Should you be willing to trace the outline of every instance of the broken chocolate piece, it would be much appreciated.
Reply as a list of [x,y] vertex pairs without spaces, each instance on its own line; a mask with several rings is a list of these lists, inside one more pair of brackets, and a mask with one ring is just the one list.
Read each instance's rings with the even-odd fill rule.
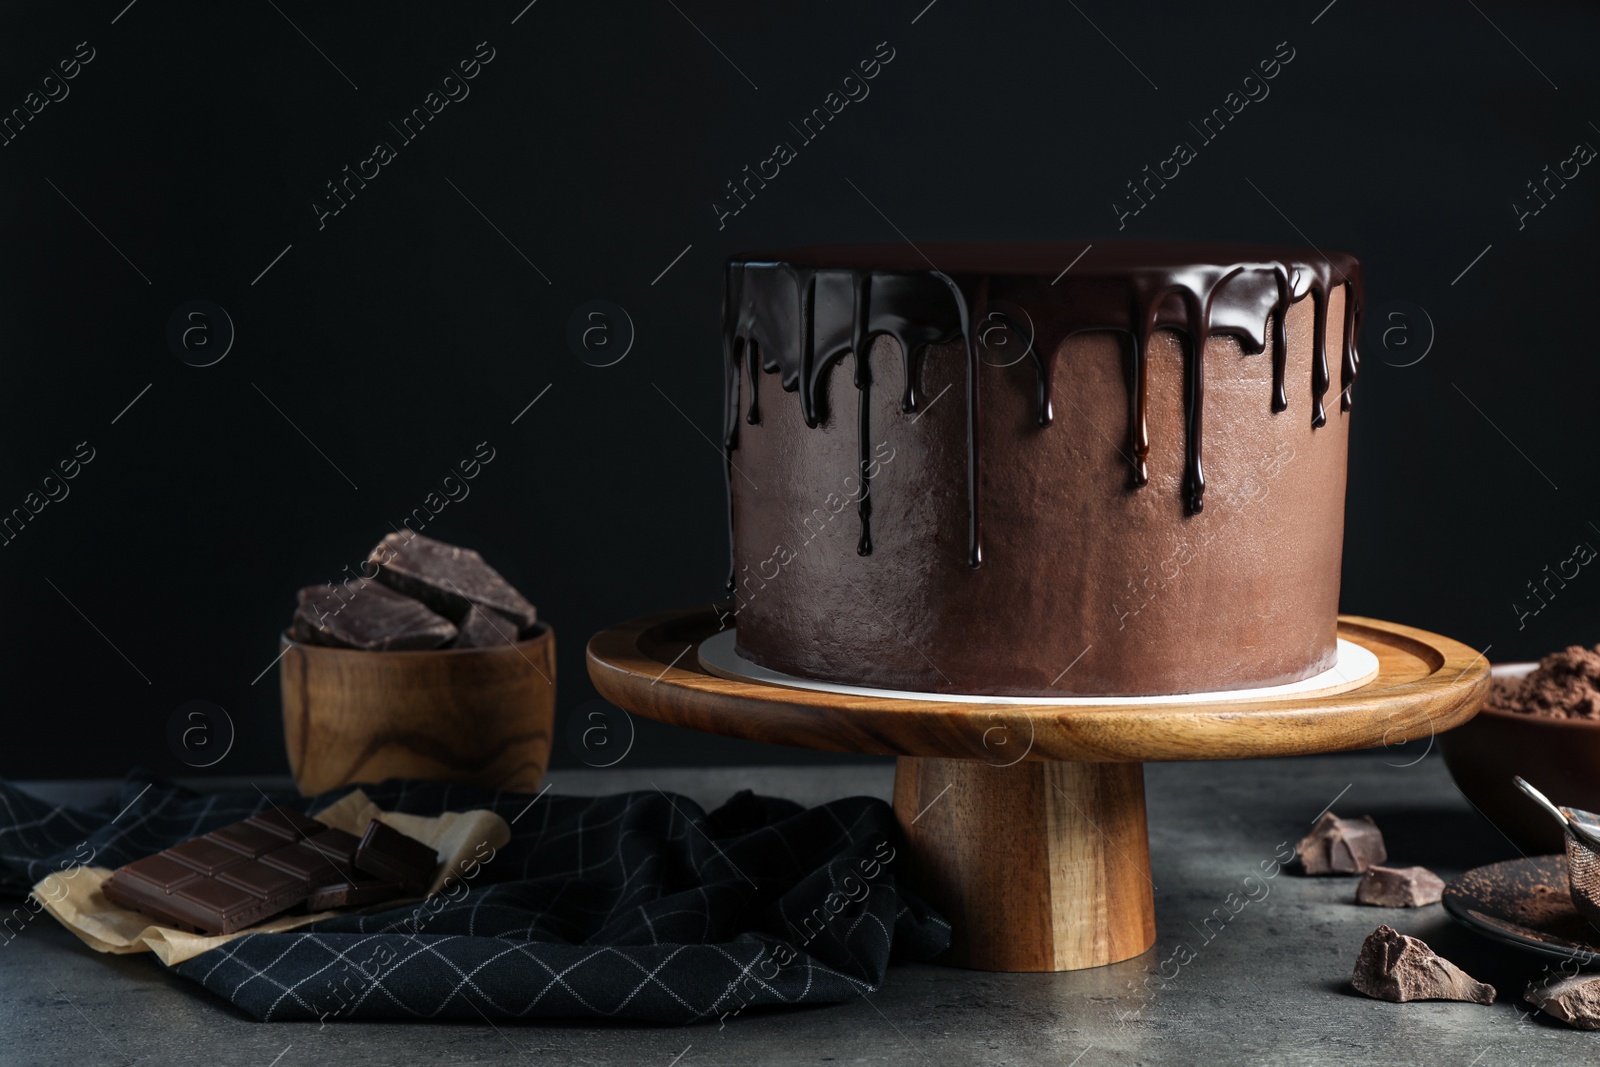
[[452,648],[488,648],[514,644],[518,639],[518,630],[516,624],[495,612],[474,605],[467,610],[458,627],[458,634]]
[[1352,983],[1358,991],[1372,998],[1396,1002],[1423,1000],[1453,1000],[1489,1004],[1495,999],[1493,986],[1475,980],[1449,961],[1439,956],[1420,939],[1401,934],[1387,925],[1382,925],[1364,940],[1353,972]]
[[436,614],[422,603],[371,580],[348,583],[341,594],[328,586],[316,586],[300,589],[298,606],[290,630],[291,638],[308,643],[375,651],[395,651],[440,648],[456,636],[456,627],[447,619]]
[[1436,874],[1421,866],[1398,868],[1375,865],[1366,870],[1357,889],[1356,901],[1360,904],[1385,907],[1419,907],[1440,902],[1445,884]]
[[349,832],[333,828],[327,828],[307,839],[305,843],[326,857],[347,867],[352,866],[361,840]]
[[427,888],[438,865],[437,855],[434,848],[406,835],[375,818],[369,825],[356,852],[354,862],[358,870],[382,879],[398,882],[409,892],[420,894]]
[[1370,867],[1383,862],[1387,857],[1382,835],[1370,815],[1355,819],[1343,819],[1327,811],[1298,844],[1295,850],[1307,875],[1363,873]]
[[399,882],[375,877],[356,872],[348,880],[318,888],[307,897],[305,903],[308,911],[319,911],[345,907],[360,907],[393,899],[401,895],[402,887]]
[[246,822],[286,839],[293,840],[303,839],[329,828],[316,819],[298,812],[273,807],[250,817]]
[[1545,984],[1531,985],[1525,995],[1526,1000],[1548,1014],[1573,1027],[1586,1030],[1600,1030],[1600,975],[1590,973],[1570,976]]
[[473,605],[491,609],[511,621],[519,632],[532,627],[536,620],[535,608],[475,551],[454,546],[411,532],[387,534],[369,556],[369,562],[379,564],[377,579],[399,593],[415,598],[448,619],[460,622]]

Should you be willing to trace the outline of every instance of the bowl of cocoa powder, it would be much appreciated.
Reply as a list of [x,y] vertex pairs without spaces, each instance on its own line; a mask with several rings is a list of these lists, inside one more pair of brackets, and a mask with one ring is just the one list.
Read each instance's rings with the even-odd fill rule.
[[1446,763],[1460,791],[1489,819],[1528,854],[1562,852],[1563,842],[1560,828],[1511,782],[1514,776],[1522,776],[1559,804],[1590,811],[1600,810],[1600,647],[1571,646],[1533,663],[1504,664],[1493,667],[1491,692],[1478,716],[1462,727],[1439,736]]

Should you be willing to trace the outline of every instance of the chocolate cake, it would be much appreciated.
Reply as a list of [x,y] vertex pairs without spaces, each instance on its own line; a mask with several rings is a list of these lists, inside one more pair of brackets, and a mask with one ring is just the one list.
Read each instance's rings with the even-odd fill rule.
[[772,669],[815,679],[913,691],[1028,696],[1169,694],[1275,685],[1311,677],[1334,665],[1348,434],[1361,296],[1360,265],[1349,255],[1278,248],[1096,242],[1086,246],[938,244],[817,248],[732,258],[726,269],[724,330],[732,572],[723,624],[736,626],[739,655]]

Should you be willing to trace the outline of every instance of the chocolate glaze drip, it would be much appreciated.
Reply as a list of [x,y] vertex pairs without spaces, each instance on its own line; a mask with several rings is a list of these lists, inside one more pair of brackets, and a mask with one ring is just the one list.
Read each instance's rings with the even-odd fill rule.
[[1069,245],[961,245],[817,247],[778,255],[733,257],[726,268],[724,301],[725,429],[731,539],[733,454],[738,445],[741,382],[749,381],[751,400],[743,420],[759,424],[758,383],[762,373],[777,373],[783,390],[798,394],[803,419],[813,429],[829,418],[828,382],[835,363],[853,354],[858,406],[860,554],[872,553],[870,479],[872,374],[866,354],[877,335],[894,337],[901,351],[903,412],[919,410],[920,363],[925,346],[962,338],[965,347],[969,564],[982,565],[980,346],[976,326],[997,315],[1023,337],[1037,373],[1040,425],[1050,426],[1056,357],[1064,340],[1082,331],[1109,330],[1128,334],[1130,486],[1141,487],[1148,481],[1147,362],[1152,334],[1163,328],[1184,334],[1185,471],[1183,494],[1190,514],[1204,507],[1205,479],[1202,457],[1205,341],[1216,335],[1234,336],[1249,355],[1272,349],[1273,386],[1265,405],[1272,415],[1288,410],[1286,315],[1290,305],[1309,296],[1315,309],[1310,423],[1322,427],[1331,375],[1326,346],[1328,302],[1335,286],[1345,287],[1339,407],[1348,411],[1359,362],[1355,346],[1362,296],[1359,264],[1349,255],[1274,248],[1134,243],[1099,244],[1074,263],[1083,248]]

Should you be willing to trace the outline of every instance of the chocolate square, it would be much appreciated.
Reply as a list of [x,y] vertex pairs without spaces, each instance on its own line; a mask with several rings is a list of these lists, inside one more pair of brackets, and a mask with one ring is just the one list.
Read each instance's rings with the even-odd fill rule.
[[170,899],[191,904],[204,911],[207,919],[216,919],[212,933],[230,933],[244,926],[249,925],[268,912],[264,903],[254,895],[242,889],[214,879],[201,879],[181,887]]
[[246,821],[280,837],[291,840],[299,840],[320,832],[328,827],[316,819],[295,811],[275,807],[252,816]]
[[245,821],[220,828],[206,836],[215,842],[253,859],[282,846],[285,840],[276,834]]
[[304,898],[311,890],[308,880],[268,865],[261,861],[252,859],[223,871],[217,877],[218,881],[244,890],[259,900],[272,902],[280,908],[286,908]]
[[122,879],[117,872],[102,883],[101,891],[110,902],[120,907],[137,911],[164,925],[197,933],[203,932],[193,920],[199,911],[178,897],[169,895],[137,879]]
[[164,854],[182,864],[208,877],[213,877],[226,867],[241,862],[244,858],[241,854],[214,841],[208,836],[192,839],[168,849]]
[[350,870],[349,866],[336,859],[330,858],[302,841],[285,845],[261,857],[261,862],[282,871],[303,879],[312,886],[345,880]]
[[155,854],[128,864],[114,872],[116,877],[124,880],[137,878],[165,894],[169,894],[179,887],[201,876],[198,872],[173,860],[164,854]]
[[326,856],[348,865],[352,865],[361,840],[347,832],[332,828],[328,828],[308,838],[306,844]]

